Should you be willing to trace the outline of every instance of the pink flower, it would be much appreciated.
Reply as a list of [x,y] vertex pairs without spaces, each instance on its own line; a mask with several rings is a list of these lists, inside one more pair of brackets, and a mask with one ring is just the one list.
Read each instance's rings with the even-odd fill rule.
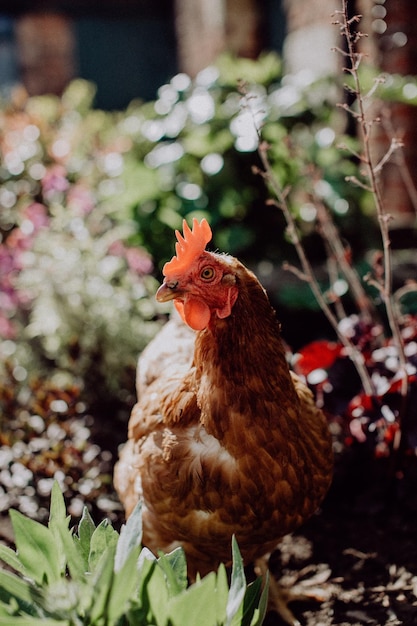
[[47,198],[54,194],[56,192],[62,192],[67,190],[69,186],[69,182],[66,177],[66,171],[64,167],[60,165],[55,165],[48,169],[41,182],[43,192]]
[[109,255],[124,257],[125,258],[130,269],[136,273],[143,275],[151,273],[153,269],[153,264],[150,257],[143,249],[130,247],[132,248],[127,248],[122,241],[118,240],[112,243],[109,247]]
[[73,210],[77,215],[82,216],[88,215],[95,207],[95,199],[93,193],[86,187],[81,184],[78,184],[71,186],[68,192],[67,199],[68,207]]
[[33,203],[24,209],[23,214],[24,218],[32,222],[34,228],[34,232],[48,225],[50,220],[48,216],[46,207],[39,203]]
[[4,316],[0,310],[0,336],[4,339],[13,339],[16,335],[16,331],[14,326],[10,320],[5,316]]
[[136,248],[127,248],[125,252],[125,256],[128,264],[131,270],[138,273],[143,275],[151,272],[153,268],[153,264],[151,259],[146,252],[140,249]]
[[116,240],[110,244],[108,251],[110,255],[117,256],[125,256],[126,248],[122,241],[120,240]]

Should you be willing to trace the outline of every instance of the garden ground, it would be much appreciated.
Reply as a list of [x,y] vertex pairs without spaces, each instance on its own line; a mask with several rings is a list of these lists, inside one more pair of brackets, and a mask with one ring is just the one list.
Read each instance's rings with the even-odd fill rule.
[[[320,511],[297,532],[284,538],[276,552],[271,557],[271,568],[283,585],[298,591],[323,596],[325,601],[293,602],[292,609],[303,626],[341,626],[358,625],[391,626],[417,624],[417,458],[408,459],[404,474],[397,473],[397,479],[389,480],[391,473],[388,461],[376,461],[367,457],[362,450],[351,449],[338,460],[333,485]],[[5,512],[0,519],[0,539],[12,544],[12,534],[8,516]],[[264,626],[281,626],[281,620],[273,613],[269,613]],[[110,516],[116,526],[122,522],[123,514],[114,506]]]

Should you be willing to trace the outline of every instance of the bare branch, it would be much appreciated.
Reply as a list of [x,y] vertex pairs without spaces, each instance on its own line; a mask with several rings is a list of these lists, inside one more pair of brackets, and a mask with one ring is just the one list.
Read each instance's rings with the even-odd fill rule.
[[403,141],[396,138],[392,138],[389,149],[386,153],[381,159],[378,164],[374,166],[374,170],[376,174],[379,174],[382,169],[387,162],[389,162],[396,151],[403,147]]
[[346,182],[349,182],[353,184],[358,187],[362,188],[362,189],[371,193],[375,190],[368,185],[359,180],[356,176],[346,176],[345,178]]
[[288,266],[287,268],[309,284],[317,302],[328,320],[355,366],[360,377],[365,393],[371,396],[375,395],[375,390],[373,384],[361,353],[351,340],[342,333],[339,328],[338,321],[321,290],[310,263],[307,257],[297,230],[296,224],[287,202],[287,198],[273,172],[269,161],[267,147],[264,142],[259,142],[258,151],[264,170],[262,175],[269,184],[277,200],[275,204],[283,213],[287,223],[287,230],[298,255],[302,269],[294,272],[293,266]]
[[311,281],[309,277],[298,268],[295,266],[286,262],[285,261],[282,265],[283,269],[292,273],[298,278],[304,282],[310,283]]
[[354,177],[350,177],[351,181],[372,192],[376,211],[379,222],[383,249],[384,285],[382,292],[388,320],[394,343],[398,352],[402,380],[401,393],[404,399],[408,393],[408,377],[406,367],[407,363],[398,320],[396,316],[392,290],[392,272],[391,245],[389,233],[389,220],[386,214],[380,188],[377,181],[377,173],[371,152],[370,132],[373,124],[368,119],[365,112],[364,98],[358,72],[357,55],[355,48],[355,39],[351,29],[352,22],[348,15],[348,0],[342,0],[342,6],[341,31],[347,43],[348,54],[351,64],[351,72],[357,97],[358,114],[354,116],[359,124],[363,139],[364,155],[367,168],[368,185],[364,185]]

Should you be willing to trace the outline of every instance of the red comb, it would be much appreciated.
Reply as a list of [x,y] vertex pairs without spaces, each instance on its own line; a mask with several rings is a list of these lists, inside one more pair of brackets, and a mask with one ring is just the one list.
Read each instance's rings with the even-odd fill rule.
[[183,223],[183,236],[177,229],[175,232],[177,240],[176,247],[176,255],[172,259],[164,265],[163,270],[164,277],[169,273],[177,273],[187,269],[194,259],[198,257],[205,249],[206,245],[212,238],[212,232],[207,220],[203,218],[200,223],[194,217],[192,231],[184,218]]

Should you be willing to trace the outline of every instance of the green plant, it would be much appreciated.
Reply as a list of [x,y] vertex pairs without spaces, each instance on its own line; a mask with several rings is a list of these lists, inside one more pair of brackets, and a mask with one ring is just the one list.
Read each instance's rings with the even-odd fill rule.
[[236,541],[232,541],[233,563],[230,588],[224,566],[188,586],[185,555],[180,547],[157,558],[145,548],[141,549],[141,508],[139,504],[119,533],[105,520],[96,527],[86,508],[76,531],[70,528],[63,497],[56,482],[52,491],[49,525],[45,526],[24,516],[17,511],[10,511],[17,551],[0,544],[0,557],[9,569],[0,569],[0,624],[20,626],[150,626],[222,626],[261,626],[265,614],[267,599],[267,584],[262,591],[260,578],[250,585],[246,584],[242,560]]

